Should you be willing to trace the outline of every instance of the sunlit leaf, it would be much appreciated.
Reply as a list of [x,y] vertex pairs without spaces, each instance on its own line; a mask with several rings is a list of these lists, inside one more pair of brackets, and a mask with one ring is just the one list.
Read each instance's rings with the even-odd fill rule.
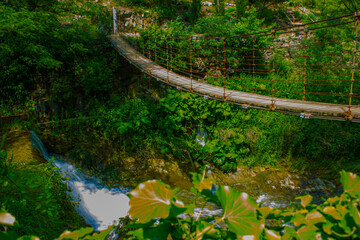
[[316,236],[317,232],[316,234],[317,228],[314,226],[302,226],[297,232],[298,238],[301,240],[317,239]]
[[87,235],[92,233],[94,229],[90,227],[88,228],[82,228],[79,230],[73,232],[67,231],[63,232],[58,239],[55,240],[60,240],[64,239],[69,240],[67,239],[77,240],[86,236]]
[[340,172],[341,178],[340,180],[343,186],[344,192],[345,192],[353,196],[357,196],[360,195],[360,178],[358,178],[356,174],[348,172],[346,172],[343,170]]
[[227,186],[222,186],[218,188],[216,193],[219,199],[224,211],[225,222],[226,222],[230,230],[238,235],[244,236],[245,235],[258,235],[264,227],[263,222],[257,219],[257,213],[256,215],[257,206],[256,202],[246,193],[241,193]]
[[108,229],[104,230],[99,233],[95,233],[92,235],[91,236],[89,235],[84,238],[84,240],[88,239],[91,240],[106,240],[109,235],[111,232],[112,231],[113,231],[115,227],[113,226],[109,227]]
[[152,180],[142,183],[134,190],[129,193],[130,200],[129,202],[130,208],[129,212],[129,216],[134,219],[137,218],[140,222],[144,223],[149,221],[155,218],[164,218],[168,217],[170,212],[172,200],[174,196],[175,191],[171,189],[168,185],[156,180]]
[[281,238],[280,234],[274,231],[267,229],[265,229],[265,233],[268,239],[271,240],[281,240]]
[[305,196],[297,197],[296,199],[300,200],[301,201],[301,205],[304,209],[308,204],[310,204],[313,198],[311,195],[307,195]]
[[327,202],[331,204],[335,204],[339,202],[340,198],[337,196],[336,196],[332,198],[328,198],[327,201]]
[[15,219],[16,218],[9,213],[0,213],[0,224],[8,225],[10,226],[14,225]]
[[19,238],[16,239],[19,240],[39,240],[41,239],[35,236],[23,236]]
[[243,236],[242,236],[238,239],[241,240],[254,240],[258,239],[257,235],[245,235]]
[[337,212],[335,208],[331,206],[327,206],[329,207],[325,207],[323,211],[325,213],[333,217],[333,218],[337,220],[341,220],[343,217],[338,213],[340,212]]
[[259,209],[263,217],[266,218],[274,211],[274,209],[266,206],[267,207],[262,207]]
[[192,178],[192,183],[193,183],[195,188],[200,192],[205,189],[207,190],[211,190],[212,188],[212,186],[215,181],[214,179],[210,178],[205,178],[205,174],[201,175],[201,174],[191,172]]
[[323,215],[319,212],[315,210],[311,212],[306,215],[306,218],[305,218],[309,226],[310,225],[314,225],[321,222],[326,222],[326,220]]

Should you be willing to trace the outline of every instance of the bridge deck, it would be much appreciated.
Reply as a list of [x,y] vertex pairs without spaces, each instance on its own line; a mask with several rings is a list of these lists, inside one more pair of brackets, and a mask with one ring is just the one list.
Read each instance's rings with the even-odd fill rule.
[[[191,79],[168,70],[149,59],[145,57],[131,46],[120,35],[112,35],[108,38],[117,51],[131,63],[145,73],[159,80],[182,89],[189,91],[191,88]],[[307,117],[324,118],[329,119],[342,120],[345,118],[348,106],[344,105],[316,102],[277,98],[273,98],[273,101],[275,109],[274,111],[293,113]],[[226,101],[241,105],[245,107],[267,109],[269,110],[272,103],[272,98],[270,97],[257,94],[248,93],[229,89],[225,89]],[[193,80],[192,83],[192,88],[194,93],[215,99],[223,100],[224,88]],[[352,121],[360,122],[360,106],[351,106],[351,114],[353,117]]]

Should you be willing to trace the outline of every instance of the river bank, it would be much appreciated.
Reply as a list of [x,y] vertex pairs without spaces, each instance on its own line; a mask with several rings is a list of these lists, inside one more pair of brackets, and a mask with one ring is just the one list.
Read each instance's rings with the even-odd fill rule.
[[[158,179],[168,184],[173,187],[177,187],[181,189],[180,194],[190,202],[191,196],[187,191],[192,185],[190,172],[201,172],[203,166],[191,159],[181,159],[169,154],[164,155],[153,152],[146,152],[141,155],[131,154],[124,153],[112,143],[98,139],[97,144],[94,143],[92,137],[80,143],[83,147],[81,150],[76,149],[79,145],[70,146],[68,142],[47,134],[44,131],[41,137],[46,147],[51,151],[56,151],[56,154],[60,154],[68,161],[81,169],[85,174],[98,177],[106,185],[110,187],[120,187],[134,188],[142,182],[153,179]],[[322,198],[327,198],[341,193],[337,176],[331,179],[325,178],[321,175],[316,175],[317,172],[307,173],[292,171],[284,167],[258,166],[254,167],[242,166],[238,166],[235,171],[227,173],[209,165],[207,175],[213,177],[219,185],[227,185],[242,192],[246,192],[259,202],[267,206],[281,208],[288,206],[297,196],[310,194],[314,196],[314,202],[319,203]],[[87,155],[92,158],[88,161],[92,163],[98,159],[96,164],[87,164]],[[79,153],[78,158],[74,159],[74,153]],[[90,151],[84,153],[84,146]],[[97,153],[95,149],[100,149]]]

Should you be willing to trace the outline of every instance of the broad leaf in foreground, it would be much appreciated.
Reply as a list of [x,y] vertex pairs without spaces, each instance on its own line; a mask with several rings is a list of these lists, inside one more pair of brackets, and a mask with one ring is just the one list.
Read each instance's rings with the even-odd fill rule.
[[353,196],[359,196],[360,194],[360,178],[358,178],[356,174],[348,172],[345,172],[344,170],[340,172],[341,178],[340,180],[343,186],[344,190],[344,191]]
[[256,214],[257,206],[256,202],[246,193],[241,193],[227,186],[220,186],[217,191],[217,195],[219,199],[224,210],[224,217],[227,224],[230,230],[240,236],[247,235],[251,235],[258,236],[264,228],[264,223],[257,219],[257,212]]
[[142,183],[134,190],[129,193],[130,200],[129,203],[130,206],[129,215],[132,219],[138,218],[140,223],[144,223],[150,221],[154,218],[167,218],[169,215],[173,198],[174,198],[175,190],[170,189],[168,185],[156,180],[152,180]]

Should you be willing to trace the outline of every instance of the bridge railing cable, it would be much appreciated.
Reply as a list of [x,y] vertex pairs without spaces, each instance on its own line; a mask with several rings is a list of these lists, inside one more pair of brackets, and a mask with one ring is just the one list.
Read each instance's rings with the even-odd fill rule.
[[[358,33],[360,14],[356,13],[305,24],[242,35],[217,37],[204,34],[191,35],[190,33],[174,34],[171,30],[156,26],[156,20],[148,18],[135,19],[127,18],[121,18],[122,23],[117,24],[123,37],[136,49],[149,59],[166,68],[168,77],[169,72],[174,72],[189,78],[191,82],[189,91],[193,91],[194,81],[200,81],[215,85],[223,89],[223,100],[226,101],[227,90],[230,89],[268,96],[272,98],[270,110],[276,110],[276,98],[285,98],[348,105],[346,118],[351,119],[351,106],[360,104],[360,56]],[[120,22],[117,18],[115,22]]]

